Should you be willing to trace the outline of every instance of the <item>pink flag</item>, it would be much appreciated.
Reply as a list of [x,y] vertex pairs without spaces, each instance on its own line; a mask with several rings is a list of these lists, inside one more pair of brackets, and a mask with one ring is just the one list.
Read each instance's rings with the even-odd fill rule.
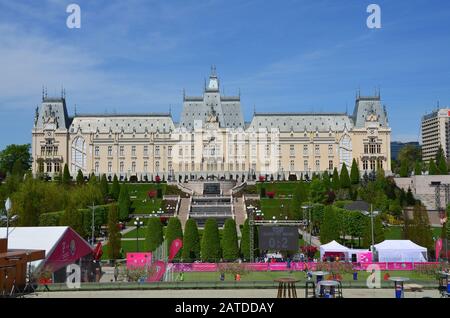
[[440,253],[442,249],[443,241],[442,243],[442,238],[440,238],[436,241],[435,245],[436,259],[437,262],[439,259]]
[[163,277],[166,270],[166,264],[162,261],[157,261],[153,264],[152,269],[153,271],[150,277],[149,276],[147,282],[156,282],[161,281]]
[[169,252],[169,262],[173,260],[173,259],[179,251],[181,249],[182,245],[182,240],[178,239],[174,239],[176,240],[172,241]]

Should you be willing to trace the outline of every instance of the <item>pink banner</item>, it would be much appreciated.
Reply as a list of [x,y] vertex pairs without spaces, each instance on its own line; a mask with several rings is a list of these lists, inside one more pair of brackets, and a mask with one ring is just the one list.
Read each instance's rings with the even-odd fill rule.
[[436,255],[435,253],[436,260],[439,260],[440,253],[442,249],[443,245],[443,243],[442,238],[440,238],[436,241],[435,246],[435,251]]
[[182,247],[182,240],[178,239],[176,239],[172,241],[169,251],[169,261],[170,263]]
[[372,252],[365,252],[357,254],[358,262],[363,263],[371,263],[372,261]]
[[147,282],[158,282],[162,280],[165,272],[166,270],[166,264],[162,261],[157,261],[153,264],[152,269],[153,273],[152,274],[147,280]]
[[128,269],[133,268],[139,268],[143,267],[148,266],[151,264],[152,254],[150,253],[127,253],[126,256],[126,264]]

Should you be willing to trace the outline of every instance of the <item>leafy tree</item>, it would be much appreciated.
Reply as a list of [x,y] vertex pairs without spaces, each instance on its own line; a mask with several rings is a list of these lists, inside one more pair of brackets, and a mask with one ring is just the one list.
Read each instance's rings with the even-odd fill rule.
[[337,168],[334,168],[332,179],[332,187],[335,191],[339,189],[340,189],[341,185],[340,186],[339,174]]
[[408,190],[406,194],[406,204],[409,206],[414,206],[416,203],[416,201],[412,193],[412,192],[411,188],[408,188]]
[[202,261],[218,261],[221,256],[221,249],[220,242],[219,231],[217,223],[215,219],[208,219],[205,224],[204,230],[201,243],[201,257]]
[[146,241],[148,250],[153,253],[163,242],[163,227],[160,219],[158,218],[150,218],[148,221],[147,226]]
[[445,155],[443,150],[441,146],[440,146],[436,157],[436,161],[438,168],[439,173],[442,175],[447,175],[448,173],[448,169]]
[[24,174],[23,164],[22,163],[20,159],[16,160],[13,166],[12,171],[12,175],[18,176],[22,178]]
[[225,221],[222,240],[222,244],[223,258],[226,261],[233,261],[239,258],[239,250],[237,233],[236,226],[234,219],[228,219]]
[[75,231],[82,237],[86,236],[86,233],[84,231],[83,225],[82,214],[80,210],[78,210],[76,204],[70,200],[69,200],[61,220],[61,225],[70,227]]
[[353,159],[352,165],[351,168],[350,176],[351,182],[354,186],[355,185],[359,184],[360,180],[360,174],[357,162],[356,163],[356,159]]
[[115,200],[117,201],[119,197],[121,189],[119,188],[121,188],[118,180],[117,175],[114,175],[111,191],[111,197]]
[[[407,165],[407,171],[409,172],[413,171],[415,162],[420,161],[421,161],[422,156],[420,147],[419,147],[412,145],[407,145],[405,146],[400,149],[397,160],[401,163],[406,163]],[[400,171],[396,171],[397,174]]]
[[339,222],[337,214],[333,206],[326,206],[324,210],[323,220],[322,224],[320,228],[320,240],[322,244],[326,244],[334,240],[339,240],[340,235],[339,228]]
[[[383,227],[382,223],[381,216],[378,216],[373,218],[373,223],[374,231],[373,229],[374,237],[374,244],[377,244],[385,240],[384,230]],[[372,245],[372,229],[371,218],[370,216],[366,218],[363,234],[363,247],[368,248]]]
[[409,165],[407,161],[403,161],[401,162],[400,171],[400,177],[405,178],[409,176],[409,168],[408,170]]
[[17,162],[16,170],[20,166],[22,172],[29,170],[31,166],[32,161],[30,151],[30,144],[19,145],[13,144],[7,146],[4,150],[0,151],[0,171],[7,173],[12,173],[14,164]]
[[406,239],[410,240],[421,246],[425,247],[432,251],[433,247],[433,234],[430,225],[427,211],[425,207],[421,204],[415,204],[413,212],[413,217],[412,221],[408,222],[407,228],[405,234]]
[[184,239],[183,243],[182,256],[183,261],[191,261],[195,260],[200,259],[200,241],[198,229],[196,221],[193,219],[188,219],[185,225]]
[[104,198],[106,198],[108,195],[109,191],[107,179],[105,174],[103,174],[100,181],[100,189]]
[[302,181],[297,184],[294,191],[294,195],[292,201],[293,201],[290,207],[291,207],[292,211],[291,215],[292,215],[294,219],[300,219],[302,216],[302,207],[303,203],[307,201],[309,196],[309,194],[308,187],[306,183]]
[[118,227],[118,210],[116,204],[112,204],[109,209],[108,218],[108,243],[109,247],[108,251],[108,255],[110,259],[116,259],[120,258],[121,242],[121,234]]
[[71,178],[70,173],[68,167],[68,165],[66,164],[64,165],[63,174],[62,183],[65,185],[69,185],[71,182]]
[[128,219],[129,213],[131,207],[131,203],[130,196],[128,190],[128,186],[125,184],[123,184],[120,189],[119,199],[118,202],[119,214],[119,218],[122,222]]
[[[169,219],[168,224],[166,230],[165,239],[167,242],[168,253],[170,251],[170,247],[173,241],[177,239],[179,239],[183,240],[183,235],[182,228],[180,220],[176,217],[173,217]],[[176,254],[175,259],[179,259],[181,255],[181,250]]]
[[347,189],[350,188],[351,184],[351,181],[348,172],[348,170],[345,163],[343,163],[340,176],[340,184],[341,188]]
[[93,185],[97,185],[97,180],[98,182],[96,175],[93,173],[92,172],[89,178],[89,183]]
[[84,177],[82,172],[81,169],[79,169],[77,174],[76,181],[77,185],[83,185],[84,183]]
[[324,203],[326,199],[326,196],[327,192],[320,179],[315,178],[317,179],[313,179],[310,185],[310,193],[311,201],[314,203]]
[[416,161],[414,169],[414,174],[417,175],[421,175],[422,173],[422,165],[420,161]]
[[429,163],[429,175],[439,175],[439,171],[437,166],[436,165],[435,161],[432,158]]

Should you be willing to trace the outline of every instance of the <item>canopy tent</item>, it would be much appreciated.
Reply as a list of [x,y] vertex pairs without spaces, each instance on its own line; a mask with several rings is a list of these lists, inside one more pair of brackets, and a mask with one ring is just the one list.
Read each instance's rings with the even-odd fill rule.
[[342,245],[335,241],[320,246],[320,257],[321,261],[326,255],[334,255],[332,256],[340,255],[344,255],[345,259],[348,259],[349,255],[350,249]]
[[[22,249],[45,250],[45,259],[32,262],[31,265],[35,270],[40,269],[44,269],[53,272],[55,272],[66,267],[67,265],[77,263],[82,259],[92,257],[93,251],[91,247],[79,234],[69,227],[65,226],[59,227],[9,227],[8,245],[11,250]],[[6,228],[0,228],[0,237],[6,237]]]
[[378,262],[427,262],[427,248],[420,246],[409,240],[386,240],[378,244],[374,245],[375,250],[378,256]]

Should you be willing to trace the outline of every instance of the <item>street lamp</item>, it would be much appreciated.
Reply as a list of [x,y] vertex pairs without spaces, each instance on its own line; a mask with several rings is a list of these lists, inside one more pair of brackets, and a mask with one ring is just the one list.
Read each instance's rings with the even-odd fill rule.
[[139,252],[139,228],[143,226],[143,221],[141,221],[139,217],[137,217],[134,222],[134,224],[136,227],[137,231],[136,242],[137,248],[137,252]]
[[10,198],[8,197],[5,203],[6,217],[6,222],[7,226],[6,233],[6,237],[8,240],[9,234],[9,213],[11,209],[12,205]]
[[371,249],[372,254],[374,254],[374,220],[373,222],[374,216],[376,216],[381,212],[379,211],[373,211],[373,206],[371,203],[371,208],[370,212],[368,211],[362,211],[363,214],[367,216],[367,215],[370,216],[371,222],[371,238],[372,242]]
[[[311,246],[312,242],[312,238],[311,217],[311,210],[312,206],[308,205],[301,206],[303,210],[308,212],[307,216],[308,216],[307,222],[307,226],[309,230],[309,246]],[[304,219],[305,217],[305,212],[304,214]]]

